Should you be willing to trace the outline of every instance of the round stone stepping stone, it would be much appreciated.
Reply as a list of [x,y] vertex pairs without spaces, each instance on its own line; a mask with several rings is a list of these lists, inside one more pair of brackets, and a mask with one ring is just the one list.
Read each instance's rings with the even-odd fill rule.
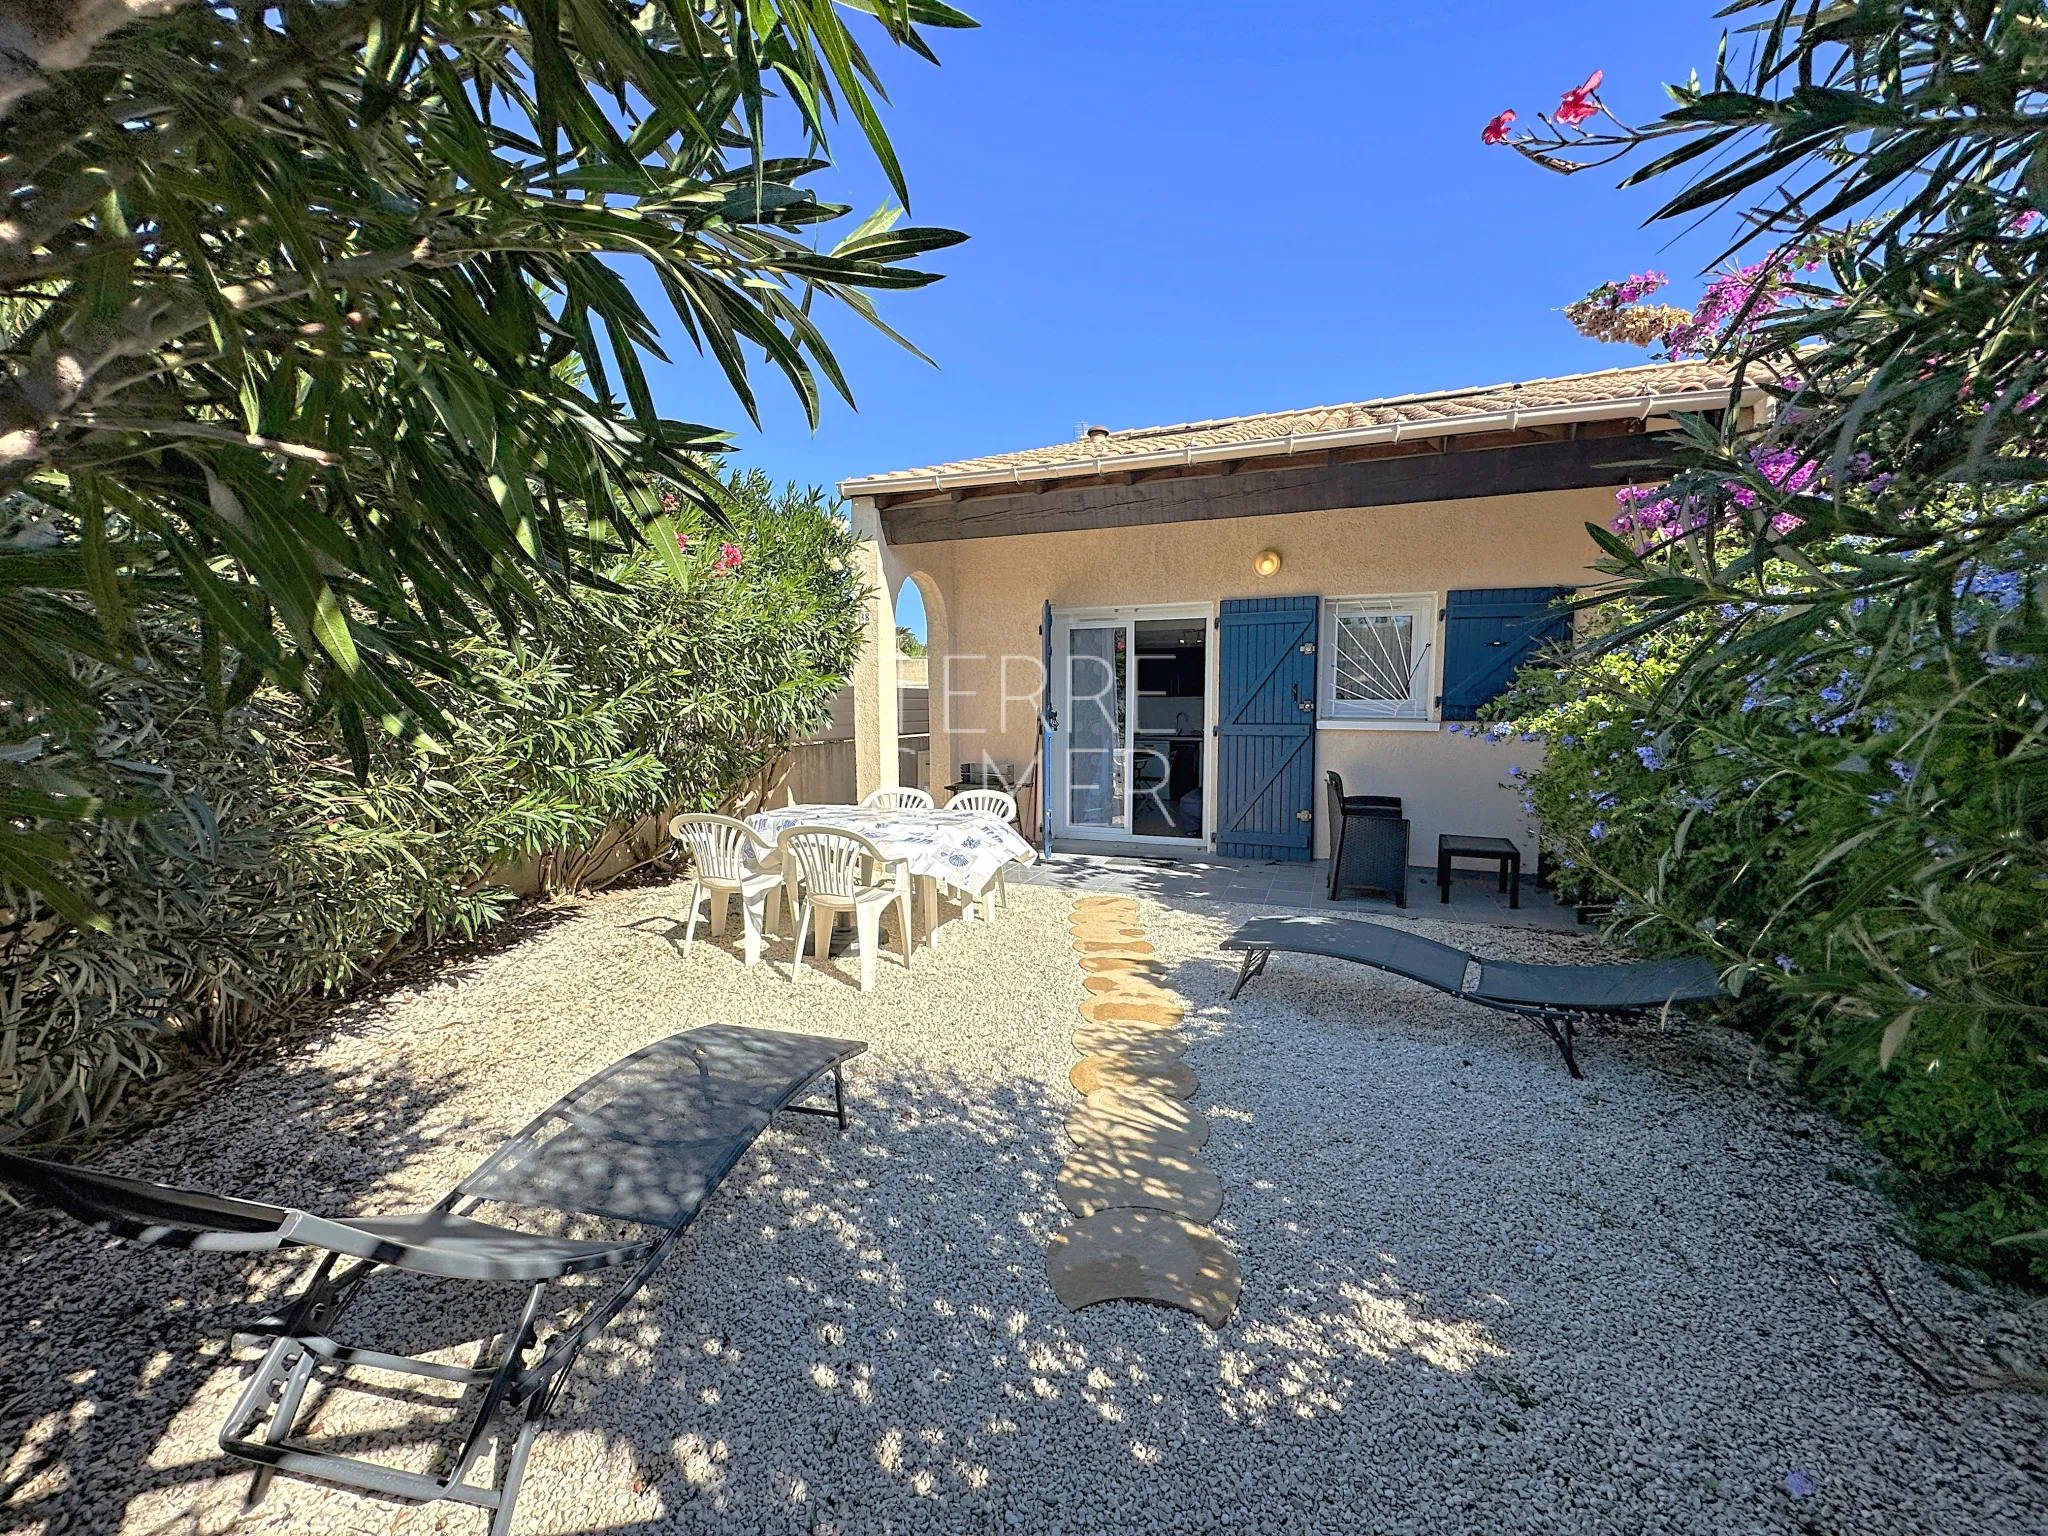
[[1177,1026],[1185,1015],[1185,1008],[1176,1000],[1171,1006],[1137,1001],[1113,994],[1091,997],[1082,1003],[1079,1010],[1084,1019],[1095,1023],[1118,1022],[1159,1027]]
[[1166,1027],[1111,1023],[1107,1024],[1085,1023],[1075,1030],[1072,1038],[1074,1047],[1082,1056],[1117,1055],[1134,1064],[1178,1060],[1185,1052],[1185,1041],[1176,1030]]
[[1154,958],[1139,956],[1089,956],[1081,959],[1080,965],[1083,972],[1091,975],[1132,976],[1156,980],[1165,976],[1164,966]]
[[1070,1069],[1070,1082],[1078,1092],[1088,1095],[1107,1089],[1154,1092],[1176,1100],[1191,1100],[1199,1086],[1199,1080],[1191,1069],[1179,1060],[1144,1062],[1132,1060],[1119,1054],[1096,1054],[1083,1058]]
[[1142,928],[1111,924],[1077,924],[1070,926],[1070,934],[1078,944],[1148,944],[1145,932]]
[[1162,1211],[1191,1222],[1208,1223],[1221,1209],[1224,1191],[1218,1177],[1198,1160],[1173,1154],[1154,1155],[1134,1149],[1094,1147],[1076,1150],[1064,1163],[1057,1180],[1061,1200],[1076,1217],[1086,1218],[1102,1210],[1142,1208]]
[[1137,1002],[1166,1006],[1181,1003],[1179,995],[1170,989],[1154,985],[1141,979],[1105,976],[1090,976],[1085,979],[1084,986],[1088,991],[1098,994],[1113,994]]
[[1069,1115],[1065,1128],[1070,1139],[1080,1146],[1098,1145],[1131,1146],[1151,1151],[1193,1153],[1206,1144],[1211,1130],[1205,1117],[1177,1100],[1142,1090],[1105,1089],[1092,1094]]
[[1098,1212],[1053,1236],[1047,1250],[1047,1271],[1057,1297],[1071,1310],[1115,1299],[1146,1301],[1182,1308],[1220,1329],[1235,1311],[1241,1283],[1233,1255],[1212,1232],[1168,1213],[1141,1209],[1114,1209]]

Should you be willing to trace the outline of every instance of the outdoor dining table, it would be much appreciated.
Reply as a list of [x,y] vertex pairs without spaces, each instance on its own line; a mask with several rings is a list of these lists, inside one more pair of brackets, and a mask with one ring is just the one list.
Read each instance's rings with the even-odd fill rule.
[[970,897],[979,897],[1002,868],[1011,862],[1034,863],[1037,851],[1012,827],[991,814],[964,810],[892,808],[865,805],[797,804],[751,815],[746,822],[758,835],[772,842],[785,830],[803,825],[822,825],[853,832],[871,840],[886,861],[904,864],[915,881],[920,912],[929,944],[938,927],[938,885],[947,885]]

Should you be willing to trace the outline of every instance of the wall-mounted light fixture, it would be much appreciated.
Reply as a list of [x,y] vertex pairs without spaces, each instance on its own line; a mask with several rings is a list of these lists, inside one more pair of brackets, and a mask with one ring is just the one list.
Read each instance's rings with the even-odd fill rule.
[[1282,563],[1281,556],[1277,550],[1268,549],[1260,552],[1254,559],[1254,570],[1261,578],[1270,578],[1280,571]]

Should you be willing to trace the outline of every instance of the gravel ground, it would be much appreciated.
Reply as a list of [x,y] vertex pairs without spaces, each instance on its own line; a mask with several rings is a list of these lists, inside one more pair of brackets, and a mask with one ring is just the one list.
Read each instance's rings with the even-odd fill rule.
[[[956,927],[908,973],[885,959],[873,994],[815,972],[803,990],[714,946],[683,962],[666,939],[680,893],[657,887],[596,900],[514,946],[367,1003],[109,1160],[125,1169],[327,1209],[397,1209],[429,1199],[536,1109],[625,1050],[713,1020],[857,1035],[872,1043],[852,1074],[853,1129],[793,1120],[756,1144],[635,1307],[588,1353],[527,1474],[519,1531],[899,1533],[1375,1532],[2038,1533],[2048,1506],[2048,1399],[2006,1390],[1938,1392],[1929,1385],[1985,1358],[1972,1341],[2023,1330],[2028,1319],[1946,1282],[1899,1245],[1854,1138],[1752,1074],[1744,1044],[1717,1031],[1591,1032],[1575,1084],[1536,1031],[1389,977],[1290,955],[1226,1007],[1234,965],[1215,945],[1251,909],[1144,907],[1143,922],[1181,995],[1226,1206],[1214,1226],[1236,1249],[1246,1284],[1237,1317],[1220,1333],[1179,1312],[1116,1303],[1068,1315],[1049,1294],[1041,1248],[1065,1218],[1054,1192],[1082,984],[1060,892],[1019,887],[997,926]],[[225,1342],[239,1316],[293,1284],[294,1267],[203,1255],[118,1251],[74,1227],[19,1217],[0,1229],[0,1532],[483,1531],[483,1515],[448,1505],[402,1508],[282,1479],[255,1511],[239,1510],[248,1477],[213,1445],[241,1371]],[[1408,920],[1417,930],[1505,958],[1574,958],[1583,939]],[[420,1455],[419,1403],[373,1398],[336,1411],[397,1456]],[[1888,1296],[1934,1334],[1869,1328]],[[431,1300],[407,1304],[416,1329],[457,1315]]]

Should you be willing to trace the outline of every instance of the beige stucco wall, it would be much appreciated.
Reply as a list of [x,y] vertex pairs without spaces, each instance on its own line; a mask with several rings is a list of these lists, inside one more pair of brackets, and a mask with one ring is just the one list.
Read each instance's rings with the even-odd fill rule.
[[[1612,492],[1597,489],[1434,504],[908,545],[882,549],[880,563],[894,574],[891,599],[904,579],[918,579],[930,620],[932,744],[935,777],[978,755],[1028,765],[1033,757],[1040,678],[1039,613],[1048,599],[1056,609],[1218,601],[1227,598],[1296,595],[1324,597],[1433,593],[1439,606],[1450,589],[1586,584],[1597,550],[1584,527],[1613,515]],[[1327,854],[1322,772],[1339,769],[1350,792],[1400,795],[1413,825],[1413,859],[1430,864],[1440,831],[1514,837],[1533,870],[1536,847],[1506,777],[1510,764],[1534,765],[1534,748],[1478,741],[1445,731],[1325,728],[1317,731],[1317,853]],[[1255,575],[1253,557],[1269,547],[1282,554],[1282,570],[1270,580]],[[870,504],[855,503],[856,524],[879,540],[878,521]],[[1441,668],[1441,634],[1431,664]]]

